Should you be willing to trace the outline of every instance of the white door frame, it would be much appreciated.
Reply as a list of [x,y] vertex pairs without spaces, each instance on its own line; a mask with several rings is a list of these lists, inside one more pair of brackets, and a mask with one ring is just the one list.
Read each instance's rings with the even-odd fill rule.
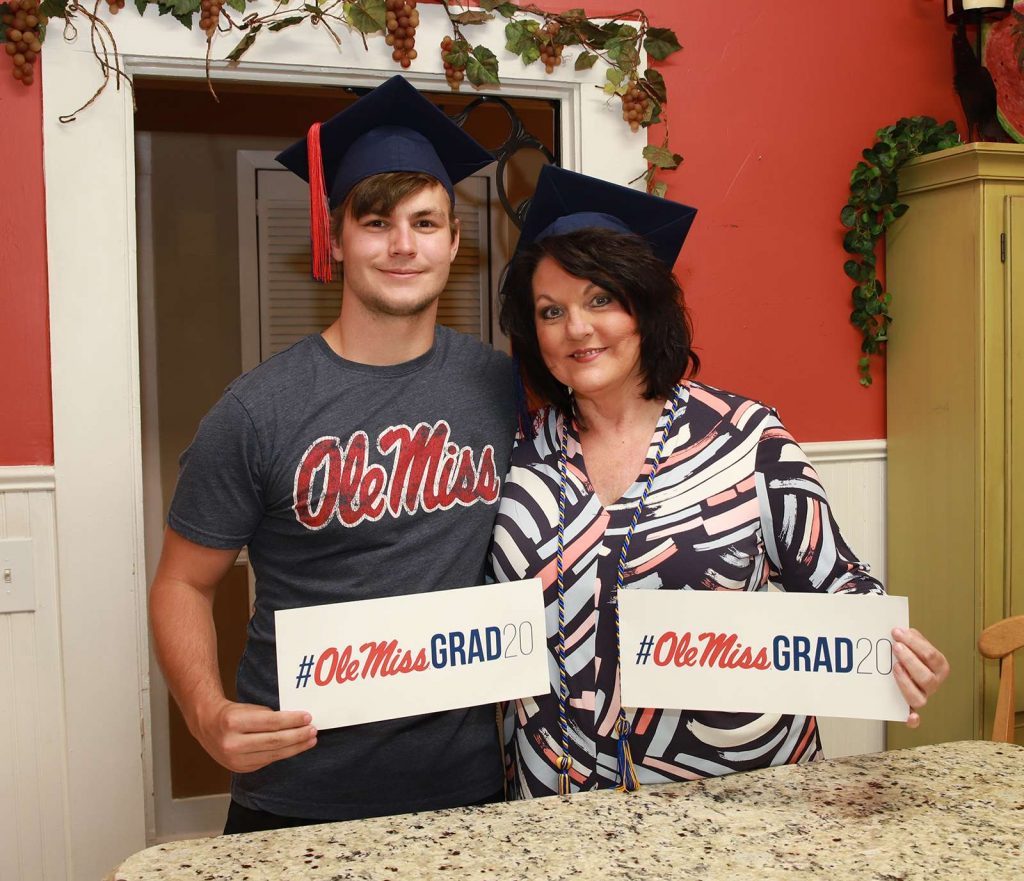
[[[42,84],[57,532],[60,591],[61,645],[52,647],[62,658],[67,726],[67,826],[72,878],[101,878],[119,861],[152,839],[152,758],[144,733],[148,728],[148,666],[139,372],[134,125],[130,91],[110,87],[70,125],[57,120],[87,99],[101,76],[84,31],[75,43],[51,39]],[[562,101],[563,165],[624,184],[644,170],[640,152],[645,136],[631,134],[600,90],[603,69],[575,72],[568,63],[549,78],[537,63],[529,67],[502,50],[502,94],[553,98]],[[214,66],[217,79],[272,83],[375,85],[397,70],[382,39],[371,39],[368,53],[355,34],[340,49],[307,24],[260,38],[239,67]],[[206,42],[170,18],[120,16],[115,31],[125,64],[132,73],[182,78],[203,77]],[[447,30],[442,8],[423,6],[418,40],[425,49],[407,76],[417,87],[445,89],[439,52],[429,51]],[[504,45],[502,18],[473,31],[492,46]],[[217,38],[214,56],[228,52],[234,42]]]

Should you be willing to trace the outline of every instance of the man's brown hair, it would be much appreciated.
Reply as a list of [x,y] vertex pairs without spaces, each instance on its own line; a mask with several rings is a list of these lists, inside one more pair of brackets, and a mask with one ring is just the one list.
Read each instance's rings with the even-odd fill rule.
[[[418,172],[388,172],[370,176],[357,183],[349,193],[342,205],[333,210],[331,217],[331,235],[333,241],[338,241],[345,215],[356,219],[372,214],[388,217],[405,198],[433,185],[443,186],[433,176]],[[450,233],[454,237],[457,225],[453,204],[449,200],[448,219]]]

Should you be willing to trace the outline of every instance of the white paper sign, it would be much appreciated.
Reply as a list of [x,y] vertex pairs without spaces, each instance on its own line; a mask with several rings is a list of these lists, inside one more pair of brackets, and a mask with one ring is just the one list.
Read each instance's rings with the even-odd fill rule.
[[541,694],[549,689],[542,585],[537,579],[434,592],[277,611],[275,615],[280,709],[309,711],[318,730],[470,706]]
[[909,711],[893,675],[892,628],[909,626],[906,597],[849,595],[790,594],[777,592],[736,593],[672,590],[631,590],[620,592],[622,702],[624,706],[809,715],[904,721]]

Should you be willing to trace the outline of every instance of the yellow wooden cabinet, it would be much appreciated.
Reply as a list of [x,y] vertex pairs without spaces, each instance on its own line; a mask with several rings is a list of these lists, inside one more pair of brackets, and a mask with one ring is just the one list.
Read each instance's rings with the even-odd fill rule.
[[[969,144],[922,157],[906,165],[900,176],[901,199],[911,207],[887,234],[887,289],[894,294],[887,365],[888,512],[888,575],[890,592],[910,597],[910,621],[944,651],[953,667],[948,681],[923,711],[924,724],[915,732],[895,723],[888,726],[889,748],[989,736],[996,699],[998,664],[980,659],[975,640],[984,627],[1010,614],[1024,614],[1024,144]],[[1018,660],[1017,741],[1024,744],[1024,665]]]

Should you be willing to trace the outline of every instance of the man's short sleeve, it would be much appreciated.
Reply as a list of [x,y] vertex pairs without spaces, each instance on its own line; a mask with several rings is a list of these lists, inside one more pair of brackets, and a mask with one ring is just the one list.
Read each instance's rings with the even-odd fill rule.
[[228,391],[203,419],[191,444],[181,456],[178,480],[168,516],[168,526],[187,539],[210,548],[235,549],[246,545],[259,525],[264,509],[261,475],[262,464],[257,432],[249,413],[235,395]]

